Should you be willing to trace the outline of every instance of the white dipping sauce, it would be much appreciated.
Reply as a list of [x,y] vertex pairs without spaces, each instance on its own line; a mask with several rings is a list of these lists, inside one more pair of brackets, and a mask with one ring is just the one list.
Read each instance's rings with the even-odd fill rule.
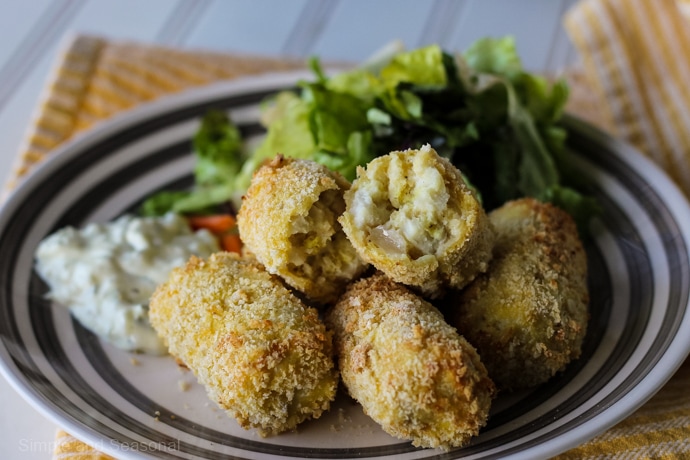
[[171,270],[186,263],[192,254],[205,258],[220,250],[216,238],[207,230],[191,231],[184,217],[171,213],[158,218],[125,215],[108,224],[90,224],[82,229],[66,227],[45,238],[39,245],[36,252],[36,270],[50,287],[49,298],[68,308],[74,317],[85,327],[106,341],[121,349],[163,355],[168,351],[148,321],[148,302],[156,287],[166,281]]

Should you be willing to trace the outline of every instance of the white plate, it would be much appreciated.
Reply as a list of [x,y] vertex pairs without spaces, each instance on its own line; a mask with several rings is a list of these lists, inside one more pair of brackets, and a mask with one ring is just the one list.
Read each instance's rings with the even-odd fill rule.
[[469,447],[448,452],[412,448],[411,444],[388,436],[346,397],[340,396],[332,410],[320,419],[303,424],[297,432],[262,439],[253,431],[245,431],[211,403],[189,372],[181,372],[170,357],[133,356],[104,344],[72,320],[66,310],[45,300],[45,287],[33,270],[33,254],[39,240],[59,227],[109,220],[136,207],[140,200],[158,189],[190,185],[192,163],[190,139],[208,108],[226,108],[248,136],[260,134],[257,104],[268,94],[293,85],[302,74],[281,74],[242,80],[206,87],[144,106],[101,125],[66,146],[25,181],[0,212],[0,355],[4,376],[39,410],[65,429],[103,451],[120,458],[382,458],[546,458],[577,445],[617,423],[654,394],[671,376],[690,351],[690,331],[689,296],[690,212],[686,200],[661,171],[632,148],[569,116],[564,120],[569,132],[569,149],[575,153],[575,164],[605,208],[602,217],[592,223],[593,239],[587,243],[590,271],[591,319],[583,356],[562,374],[533,391],[497,399],[488,425]]

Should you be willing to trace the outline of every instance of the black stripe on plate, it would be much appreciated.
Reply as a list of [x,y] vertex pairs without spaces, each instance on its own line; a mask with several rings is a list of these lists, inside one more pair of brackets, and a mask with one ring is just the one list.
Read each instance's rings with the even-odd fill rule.
[[[667,349],[676,333],[688,302],[688,286],[687,245],[670,210],[656,192],[627,164],[614,153],[578,130],[577,123],[569,134],[569,143],[577,152],[620,181],[628,191],[638,199],[638,204],[647,212],[663,240],[664,254],[669,262],[671,295],[667,304],[668,308],[660,332],[639,364],[617,389],[609,394],[594,408],[554,430],[513,448],[501,451],[496,458],[524,451],[560,436],[600,414],[627,394],[628,389],[639,383],[652,369]],[[650,257],[632,221],[635,216],[629,216],[601,191],[597,190],[595,194],[601,201],[604,208],[605,223],[616,239],[630,272],[630,296],[632,304],[623,334],[609,357],[591,382],[566,401],[529,424],[506,435],[488,440],[485,450],[480,437],[476,439],[477,443],[462,451],[462,455],[476,454],[493,447],[498,443],[515,441],[545,426],[576,408],[609,383],[630,356],[630,351],[638,346],[652,311],[653,287],[653,272]],[[520,415],[521,411],[531,409],[531,404],[519,404],[496,416],[505,418],[506,423]],[[545,384],[547,391],[553,393],[552,385],[558,385],[557,379]],[[453,452],[438,458],[457,458]],[[588,258],[597,255],[588,248]],[[611,298],[599,300],[604,303],[611,303]],[[599,299],[593,299],[594,307]],[[539,394],[538,399],[543,402],[543,398]],[[585,351],[591,345],[585,344]]]
[[[588,285],[589,291],[598,293],[591,298],[589,308],[591,316],[588,325],[587,333],[580,358],[569,364],[567,368],[544,384],[525,392],[524,397],[511,406],[499,412],[493,413],[485,429],[488,431],[513,421],[538,405],[545,402],[569,383],[582,369],[588,362],[599,346],[609,322],[613,298],[610,273],[599,248],[590,241],[586,245],[586,251],[588,259]],[[565,403],[571,406],[590,397],[581,390]],[[621,359],[617,356],[609,359],[607,365],[601,365],[602,370],[611,368],[611,364]],[[599,390],[600,386],[594,388],[587,388],[587,393],[593,393]],[[559,404],[559,412],[568,413],[563,409]],[[598,381],[609,381],[606,377]]]
[[[597,145],[591,136],[581,135],[576,138],[581,152],[592,161],[598,162],[605,170],[617,178],[635,197],[654,225],[664,250],[664,255],[668,263],[669,278],[668,283],[669,298],[667,304],[666,314],[659,332],[649,352],[640,363],[636,382],[650,370],[661,355],[666,351],[676,335],[681,321],[686,312],[690,298],[690,265],[688,257],[688,244],[671,211],[655,190],[637,174],[617,155],[609,151],[607,155],[600,155],[592,149]],[[592,129],[581,123],[580,130]],[[653,283],[650,297],[654,291]],[[626,171],[623,175],[618,171]],[[652,272],[648,274],[651,280]]]
[[[200,117],[209,109],[219,107],[242,107],[256,104],[275,91],[264,90],[235,96],[231,96],[205,101],[185,107],[173,113],[164,114],[123,130],[92,146],[73,160],[56,169],[31,195],[27,196],[22,206],[18,206],[7,220],[8,224],[0,236],[0,247],[3,253],[3,263],[0,267],[0,284],[9,287],[14,286],[15,268],[19,262],[19,251],[33,223],[34,216],[40,214],[52,197],[67,186],[72,179],[119,148],[177,122]],[[48,407],[55,407],[58,413],[64,413],[66,419],[83,426],[87,431],[99,433],[98,429],[91,428],[81,420],[86,420],[84,412],[72,410],[70,402],[42,373],[21,337],[14,308],[21,308],[25,305],[14,305],[11,289],[3,289],[0,295],[0,337],[9,354],[9,358],[14,366],[21,371],[30,391]],[[42,296],[46,289],[37,289],[32,281],[26,305],[35,310],[34,319],[47,313],[41,306]],[[246,129],[250,132],[257,130],[250,126]],[[52,365],[59,366],[59,362]]]
[[[520,438],[553,421],[558,414],[568,413],[570,409],[577,407],[602,388],[617,372],[616,363],[624,362],[627,357],[624,352],[631,349],[630,344],[635,344],[639,341],[651,308],[651,297],[645,298],[633,291],[648,292],[652,287],[641,288],[649,277],[634,271],[630,273],[631,279],[631,298],[640,302],[637,309],[640,315],[632,315],[628,317],[627,333],[622,339],[596,378],[597,385],[590,385],[584,390],[579,391],[571,398],[554,410],[533,421],[527,426],[491,441],[488,446],[493,445],[497,442],[508,442]],[[534,392],[519,405],[496,415],[498,422],[494,418],[487,429],[506,423],[521,415],[526,409],[533,407],[546,401],[570,381],[587,359],[586,354],[581,360],[569,367],[567,372],[556,378]],[[600,191],[602,201],[605,205],[607,215],[616,217],[610,220],[617,223],[618,227],[611,229],[612,233],[625,236],[624,241],[636,241],[634,245],[627,244],[620,248],[629,267],[647,266],[646,270],[650,271],[648,258],[634,260],[640,252],[641,238],[633,232],[634,228],[623,212]],[[610,281],[605,281],[604,286],[608,288],[604,295],[596,298],[593,304],[595,324],[606,323],[610,309]],[[121,394],[131,395],[138,394],[137,399],[131,399],[132,403],[140,407],[151,407],[153,403],[127,384],[127,387],[115,389]],[[222,433],[206,431],[202,433],[190,433],[213,442],[227,443],[230,437]],[[605,329],[590,330],[587,344],[598,343]],[[107,356],[100,354],[92,358],[92,363],[97,369],[104,363],[108,363]],[[595,272],[598,266],[595,262],[590,269],[592,276],[589,283],[601,283],[600,273]],[[181,419],[174,423],[176,428],[186,431],[184,427],[193,426],[188,421]],[[113,366],[107,366],[100,371],[105,377],[117,372]],[[483,450],[481,441],[463,452],[470,453]],[[236,440],[230,439],[232,447],[246,448],[244,440],[240,439],[240,444],[235,444]],[[345,453],[341,450],[326,450],[338,456],[343,455],[351,456],[350,452]],[[262,442],[248,449],[264,452]],[[602,265],[601,256],[592,251],[588,257],[597,259]],[[298,447],[294,454],[304,456],[305,450]],[[593,345],[586,345],[591,352],[597,348]],[[314,455],[324,456],[327,452],[315,452]],[[594,303],[600,299],[606,303],[599,305]],[[393,452],[378,452],[377,454],[386,455]],[[280,454],[291,455],[283,449]],[[367,453],[357,450],[360,455]],[[122,383],[126,381],[120,376]],[[592,290],[599,294],[603,292]]]
[[[158,411],[161,415],[158,421],[180,431],[212,443],[253,452],[305,458],[350,458],[367,454],[366,449],[332,448],[307,448],[270,444],[230,435],[198,424],[155,402],[143,394],[126,379],[111,362],[98,337],[74,321],[76,335],[81,347],[85,351],[92,366],[118,394],[122,395],[132,405],[152,414]],[[418,450],[405,441],[387,446],[376,447],[369,455],[376,456],[394,455]],[[217,453],[193,444],[177,443],[179,451],[212,459]],[[120,415],[116,414],[117,418],[112,419],[118,423],[128,426],[140,423],[129,418],[123,421]],[[147,435],[157,437],[157,431]]]
[[[127,143],[175,122],[200,115],[210,107],[234,107],[259,101],[266,93],[257,98],[255,93],[252,100],[252,95],[233,97],[207,102],[149,120],[136,127],[129,128],[99,144],[99,155],[82,155],[73,162],[61,168],[31,197],[27,199],[27,205],[17,210],[7,230],[0,238],[0,246],[4,249],[10,248],[6,265],[0,271],[0,282],[12,287],[12,268],[17,262],[19,243],[30,227],[34,213],[40,212],[47,199],[67,184],[72,177]],[[670,261],[672,297],[668,305],[687,305],[688,287],[683,286],[681,276],[687,276],[687,253],[686,242],[682,239],[673,217],[655,192],[645,185],[643,180],[610,152],[604,153],[598,144],[589,145],[580,138],[579,145],[594,149],[597,154],[584,148],[577,149],[596,164],[615,176],[631,190],[646,190],[641,201],[643,208],[649,212],[655,225],[664,239],[664,245]],[[16,350],[13,359],[16,365],[26,370],[26,376],[35,375],[36,380],[30,380],[34,386],[47,400],[55,395],[62,404],[52,403],[63,411],[70,404],[42,375],[23,345],[16,323],[9,290],[5,290],[0,298],[0,319],[6,320],[0,326],[0,332],[9,350]],[[643,363],[629,379],[634,383],[642,379],[668,346],[677,331],[677,319],[683,316],[684,309],[672,309],[664,320],[663,331],[669,333],[655,340],[655,346],[659,341],[659,347],[653,346]],[[622,388],[619,392],[606,398],[607,403],[614,403],[625,393]],[[516,451],[544,442],[543,436],[529,444],[516,447]],[[470,451],[456,451],[438,457],[454,458]],[[29,301],[34,317],[40,314],[39,307],[34,305],[30,297]],[[284,446],[273,446],[277,455],[285,455]],[[69,408],[66,413],[73,415],[77,421],[80,414]],[[569,426],[580,425],[580,420],[571,422]],[[115,438],[122,439],[122,433],[113,433]],[[590,418],[597,414],[590,411],[586,416]],[[67,382],[71,381],[70,376],[65,376]],[[304,451],[300,449],[300,455],[304,457]],[[560,430],[549,437],[557,436]],[[160,438],[160,433],[155,432],[156,437]],[[76,211],[73,217],[79,218]],[[66,168],[73,169],[69,173]]]
[[[91,406],[101,414],[107,414],[112,421],[150,439],[159,439],[163,436],[120,412],[97,393],[89,390],[88,385],[72,367],[66,352],[59,346],[51,315],[37,313],[32,315],[34,327],[43,351],[64,381]],[[190,152],[189,140],[159,150],[115,172],[104,181],[89,189],[63,213],[54,226],[53,231],[68,225],[83,225],[87,216],[115,191],[140,176],[171,160]],[[251,441],[206,429],[202,430],[191,429],[192,423],[180,424],[176,427],[199,438],[241,449],[257,452],[297,456],[315,456],[327,458],[337,458],[361,455],[362,450],[344,449],[309,449],[289,447]],[[103,140],[94,150],[98,149],[98,161],[104,160],[123,146],[152,133],[153,127],[164,127],[180,120],[176,117],[162,124],[159,119],[149,120],[126,134],[117,134],[111,138]],[[98,365],[98,358],[94,357],[93,351],[101,348],[94,345],[97,341],[79,326],[75,329],[82,332],[82,349],[93,365],[110,384],[126,381],[110,363],[107,369]],[[95,155],[82,155],[65,167],[71,170],[55,174],[50,181],[52,189],[59,190],[68,183],[70,177],[75,177],[92,165]],[[132,387],[126,389],[114,386],[116,391],[138,407],[150,408],[157,406]],[[402,442],[397,444],[372,448],[369,453],[373,456],[392,455],[416,450],[410,443]],[[137,442],[135,440],[117,433],[112,428],[99,425],[99,432],[123,442]],[[178,443],[181,451],[208,456],[216,455],[213,451],[205,450],[196,446]],[[240,126],[244,134],[250,135],[258,130],[256,125]],[[202,115],[208,107],[203,107],[190,115]],[[224,107],[223,101],[210,104],[214,107]],[[161,441],[164,446],[173,440],[165,438]],[[82,414],[74,413],[75,420],[80,420]],[[154,411],[170,412],[158,406]],[[87,417],[89,426],[94,421]],[[67,412],[75,412],[70,408]]]
[[[542,404],[548,404],[548,400],[569,384],[587,363],[596,350],[607,328],[610,318],[613,296],[610,273],[600,250],[590,241],[586,241],[588,261],[588,280],[591,295],[590,306],[591,316],[581,358],[571,363],[564,371],[538,387],[524,392],[524,397],[511,406],[491,416],[485,431],[489,432],[513,421]],[[641,340],[644,327],[651,312],[651,303],[640,296],[630,298],[635,303],[630,307],[638,312],[628,316],[623,334],[609,356],[585,387],[577,389],[575,393],[552,409],[503,435],[484,441],[479,437],[464,450],[464,454],[475,454],[492,449],[498,444],[507,444],[528,436],[568,414],[589,400],[615,377],[629,356],[632,348]],[[563,434],[582,423],[582,419],[590,419],[606,408],[606,404],[602,404],[560,427],[516,447],[510,451],[520,452]],[[624,212],[612,201],[598,193],[596,198],[602,198],[602,205],[611,218],[608,231],[616,234],[622,228],[631,230],[631,224]],[[627,266],[640,264],[649,267],[648,259],[633,247],[620,247]],[[638,287],[650,285],[649,280],[630,272],[630,286],[634,291]],[[509,453],[501,451],[499,458]]]
[[[29,302],[29,311],[33,329],[42,352],[62,381],[88,405],[89,411],[82,410],[59,394],[53,394],[53,404],[57,405],[77,423],[119,442],[124,446],[138,445],[139,440],[119,432],[113,427],[113,423],[131,430],[147,439],[155,439],[158,446],[178,445],[176,439],[162,434],[123,414],[120,410],[91,387],[74,367],[66,351],[60,344],[49,301],[37,301],[45,298],[48,289],[37,275],[33,273],[31,289],[33,302]],[[106,180],[97,184],[85,193],[66,210],[56,224],[55,229],[83,221],[88,215],[114,191],[157,167],[163,162],[172,161],[182,156],[190,154],[189,141],[184,141],[161,149],[115,172]],[[79,333],[81,326],[74,325],[82,350],[87,357],[91,355],[94,348],[100,348],[94,335],[83,341]],[[103,375],[104,380],[108,382],[111,376]]]
[[[638,204],[646,211],[662,241],[670,275],[669,284],[669,298],[661,328],[647,352],[631,374],[595,408],[551,432],[518,447],[502,452],[502,455],[519,452],[557,437],[595,417],[617,402],[645,377],[667,350],[678,331],[680,320],[685,314],[690,296],[690,285],[688,281],[688,246],[671,211],[655,190],[614,152],[610,150],[593,136],[591,128],[569,117],[566,121],[569,129],[568,143],[581,155],[614,177],[638,200]],[[653,306],[651,302],[654,290],[652,265],[639,234],[628,225],[616,225],[612,229],[627,262],[631,271],[631,299],[634,303],[631,307],[630,315],[633,319],[626,324],[624,336],[612,352],[620,358],[608,360],[615,362],[631,353],[626,352],[624,342],[629,346],[637,346]],[[606,225],[610,225],[620,217],[612,218],[606,212],[611,211],[611,202],[607,199],[609,203],[605,210]],[[618,362],[616,367],[606,373],[611,378],[624,362]],[[648,284],[648,290],[641,290],[639,283]],[[600,388],[610,380],[605,378],[600,383]],[[643,292],[648,292],[644,299],[639,299]]]
[[[160,421],[197,438],[221,445],[254,452],[299,457],[345,458],[365,454],[372,456],[382,456],[399,454],[416,450],[408,441],[384,446],[378,446],[370,450],[341,448],[306,449],[301,447],[282,446],[249,440],[199,426],[175,413],[175,419],[161,416]],[[125,415],[99,394],[88,390],[89,386],[72,366],[66,352],[58,344],[55,327],[50,316],[37,314],[32,316],[34,320],[33,328],[36,332],[45,355],[52,363],[58,363],[59,373],[71,388],[100,413],[107,414],[112,421],[150,439],[158,439],[164,446],[176,441],[161,435],[137,420]],[[110,175],[107,180],[97,184],[88,190],[64,212],[55,229],[84,222],[87,216],[114,192],[125,187],[128,183],[166,163],[189,153],[190,147],[188,140],[160,149]],[[99,343],[99,339],[75,321],[75,330],[82,349],[92,366],[113,389],[135,407],[147,413],[173,414],[173,412],[149,399],[128,382],[111,363]],[[211,458],[217,453],[189,443],[177,443],[179,451]],[[175,183],[187,182],[189,177],[174,180]]]

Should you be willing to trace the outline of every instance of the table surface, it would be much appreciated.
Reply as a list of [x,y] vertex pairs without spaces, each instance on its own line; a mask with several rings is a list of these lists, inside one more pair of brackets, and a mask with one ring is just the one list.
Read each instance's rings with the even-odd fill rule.
[[[68,37],[81,33],[101,35],[108,39],[137,41],[174,47],[302,58],[317,54],[327,60],[358,62],[366,58],[386,43],[399,39],[409,48],[437,43],[447,50],[461,51],[478,37],[514,35],[524,65],[528,70],[556,73],[573,64],[578,58],[561,24],[562,15],[576,0],[423,0],[291,0],[29,0],[0,0],[0,6],[7,13],[0,15],[0,180],[3,184],[9,176],[39,102],[47,79]],[[0,377],[0,457],[11,460],[50,459],[56,426],[22,399],[4,379]]]

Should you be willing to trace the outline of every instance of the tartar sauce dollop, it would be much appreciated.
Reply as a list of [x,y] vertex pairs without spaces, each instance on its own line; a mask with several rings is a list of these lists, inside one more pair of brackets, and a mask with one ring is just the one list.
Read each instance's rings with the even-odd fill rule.
[[154,354],[165,354],[167,349],[150,324],[148,318],[148,301],[157,286],[166,281],[172,269],[185,264],[191,255],[206,257],[220,250],[216,238],[206,230],[192,231],[184,217],[171,213],[161,217],[140,217],[125,215],[105,224],[93,223],[81,229],[66,226],[42,240],[36,251],[36,271],[49,287],[49,298],[68,308],[73,316],[85,327],[106,341],[121,349]]

